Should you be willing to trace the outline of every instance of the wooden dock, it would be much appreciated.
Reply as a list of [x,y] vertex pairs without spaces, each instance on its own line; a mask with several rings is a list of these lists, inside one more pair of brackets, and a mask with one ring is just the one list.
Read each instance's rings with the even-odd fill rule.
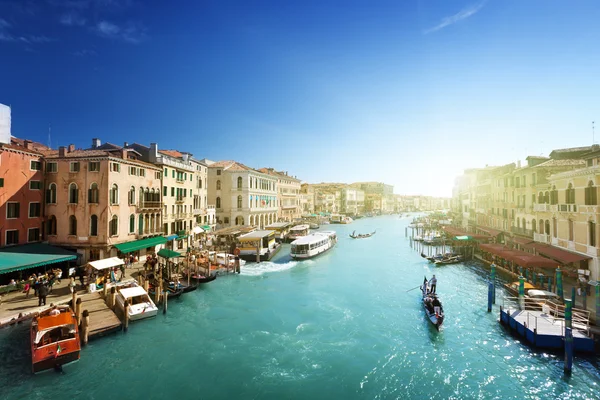
[[122,325],[121,321],[113,311],[108,307],[103,298],[101,292],[83,294],[81,297],[82,301],[82,310],[88,310],[89,314],[89,337],[90,339],[120,330]]

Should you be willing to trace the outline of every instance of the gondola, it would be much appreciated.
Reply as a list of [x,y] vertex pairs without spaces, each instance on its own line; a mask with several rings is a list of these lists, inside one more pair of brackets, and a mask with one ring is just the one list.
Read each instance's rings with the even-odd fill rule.
[[217,275],[215,274],[212,275],[207,277],[202,275],[200,275],[192,274],[191,279],[195,280],[199,284],[211,282],[217,278]]
[[[425,312],[430,322],[435,326],[438,331],[442,325],[444,320],[444,312],[442,304],[440,298],[435,294],[429,294],[428,283],[426,279],[421,287],[422,293],[422,301]],[[437,311],[433,304],[436,300],[439,302],[439,308]]]
[[434,260],[435,265],[446,265],[459,263],[463,261],[463,257],[459,255],[455,255],[457,256],[444,257],[444,258]]
[[365,234],[361,234],[355,235],[355,230],[353,233],[349,235],[351,237],[349,238],[358,239],[367,238],[373,236],[376,232],[377,231],[370,232],[372,233]]
[[[176,289],[172,287],[167,287],[164,289],[168,291],[168,298],[171,299],[180,297],[184,292],[183,288]],[[156,292],[155,291],[155,287],[150,287],[148,291],[148,292],[151,296],[155,296]]]
[[[182,293],[187,293],[193,291],[197,289],[199,285],[200,284],[196,283],[191,282],[188,286],[186,283],[182,283],[180,282],[177,286],[177,288],[182,290],[184,292]],[[174,284],[169,284],[169,288],[174,288]]]

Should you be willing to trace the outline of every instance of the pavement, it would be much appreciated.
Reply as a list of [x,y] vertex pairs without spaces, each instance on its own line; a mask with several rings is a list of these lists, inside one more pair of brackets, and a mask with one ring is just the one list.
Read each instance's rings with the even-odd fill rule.
[[[72,296],[68,287],[69,279],[63,279],[54,285],[51,293],[46,296],[46,306],[38,306],[39,299],[34,294],[33,288],[30,292],[28,297],[21,291],[15,291],[2,295],[0,299],[0,327],[13,319],[18,318],[19,314],[28,315],[49,308],[50,304],[63,304],[67,303],[71,300]],[[142,262],[138,262],[127,268],[124,275],[123,280],[131,278],[137,278],[139,271],[144,269]],[[75,281],[77,285],[75,288],[79,296],[86,293],[86,288],[80,284],[77,278]]]

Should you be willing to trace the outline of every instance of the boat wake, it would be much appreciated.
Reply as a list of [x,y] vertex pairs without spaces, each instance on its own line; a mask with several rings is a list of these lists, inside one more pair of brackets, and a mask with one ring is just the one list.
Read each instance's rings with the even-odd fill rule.
[[268,273],[285,271],[290,269],[294,267],[298,264],[298,261],[290,261],[283,263],[277,263],[266,261],[267,262],[253,263],[248,263],[241,267],[240,274],[247,276],[260,276]]

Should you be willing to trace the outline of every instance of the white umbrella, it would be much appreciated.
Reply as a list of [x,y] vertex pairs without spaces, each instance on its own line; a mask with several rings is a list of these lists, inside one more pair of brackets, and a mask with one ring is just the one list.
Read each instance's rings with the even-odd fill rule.
[[202,228],[198,226],[197,226],[193,228],[193,232],[196,234],[198,234],[204,232],[203,228]]

